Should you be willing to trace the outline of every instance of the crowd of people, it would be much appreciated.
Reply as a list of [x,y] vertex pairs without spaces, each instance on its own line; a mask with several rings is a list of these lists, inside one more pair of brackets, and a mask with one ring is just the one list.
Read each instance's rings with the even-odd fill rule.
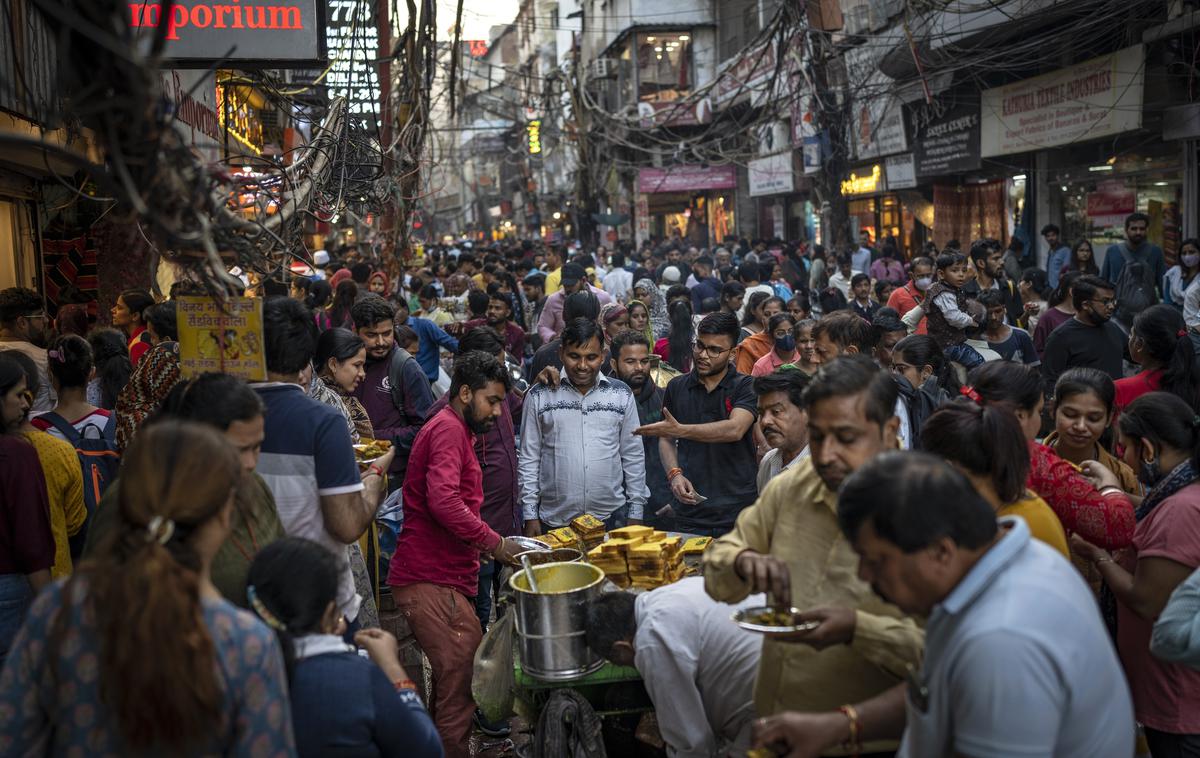
[[[1175,266],[1146,238],[1147,218],[1135,212],[1101,261],[1086,239],[1070,247],[1053,224],[1042,230],[1050,255],[1041,269],[1017,240],[927,245],[912,257],[867,235],[844,249],[731,239],[709,251],[678,241],[589,251],[533,242],[429,247],[419,259],[375,261],[355,250],[321,252],[287,281],[247,277],[245,295],[262,298],[266,378],[251,383],[223,374],[182,375],[174,298],[195,291],[182,281],[161,301],[142,290],[123,291],[102,325],[73,305],[49,314],[39,294],[19,287],[0,292],[0,705],[0,754],[470,756],[473,732],[503,736],[509,727],[484,717],[472,697],[473,660],[487,630],[504,611],[502,577],[521,544],[589,513],[611,530],[630,525],[711,538],[699,575],[647,592],[612,588],[588,608],[587,642],[597,655],[640,672],[669,755],[889,755],[1186,756],[1200,751],[1200,242],[1184,240]],[[729,622],[733,607],[797,607],[797,632],[761,637]],[[428,687],[401,665],[397,638],[379,627],[385,596],[428,663]],[[360,463],[353,446],[387,441],[383,455]]]

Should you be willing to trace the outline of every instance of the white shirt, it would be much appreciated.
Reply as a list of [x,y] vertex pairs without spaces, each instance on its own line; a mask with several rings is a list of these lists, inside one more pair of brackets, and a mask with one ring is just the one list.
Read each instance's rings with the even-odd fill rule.
[[834,273],[829,278],[829,285],[840,290],[847,299],[847,301],[851,300],[851,279],[862,272],[852,269],[850,277],[843,277],[840,269],[836,269]]
[[738,310],[737,314],[739,322],[743,319],[746,305],[749,301],[752,294],[756,292],[764,292],[771,296],[775,295],[774,289],[768,284],[761,284],[748,288],[744,291],[743,306]]
[[1183,313],[1186,326],[1190,329],[1195,329],[1200,326],[1200,277],[1197,277],[1187,288],[1184,295],[1183,306]]
[[733,606],[714,601],[705,593],[703,577],[691,577],[640,595],[636,601],[635,663],[657,712],[659,728],[671,756],[697,758],[728,754],[742,755],[749,746],[751,725],[754,718],[753,691],[762,645],[762,636],[741,629],[729,619],[736,609],[763,606],[767,602],[764,595],[754,595]]
[[757,491],[761,494],[770,480],[784,471],[789,469],[802,460],[811,455],[809,446],[805,445],[803,449],[790,461],[786,465],[782,464],[782,455],[779,448],[773,448],[764,455],[760,463],[757,478]]
[[623,302],[627,299],[630,290],[633,284],[633,274],[623,268],[615,268],[603,278],[603,286],[604,290],[617,300]]
[[985,362],[989,362],[993,361],[1002,360],[1002,356],[997,352],[991,349],[987,341],[978,339],[968,339],[963,343],[973,348],[983,357]]

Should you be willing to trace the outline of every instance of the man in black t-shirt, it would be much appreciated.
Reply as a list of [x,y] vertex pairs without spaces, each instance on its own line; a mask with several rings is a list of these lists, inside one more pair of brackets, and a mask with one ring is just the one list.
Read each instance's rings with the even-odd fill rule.
[[738,322],[731,313],[711,313],[698,323],[691,372],[673,379],[665,389],[662,421],[641,426],[636,434],[658,437],[662,465],[675,500],[676,528],[682,532],[719,537],[730,530],[741,510],[754,502],[757,496],[757,463],[752,429],[757,416],[757,401],[751,377],[738,373],[730,360],[738,335]]
[[1118,325],[1110,320],[1116,308],[1115,290],[1112,284],[1098,276],[1084,275],[1077,279],[1072,288],[1075,316],[1052,332],[1045,345],[1042,367],[1047,384],[1047,393],[1051,392],[1059,376],[1068,369],[1079,367],[1095,368],[1104,372],[1115,380],[1123,377],[1123,359],[1127,337]]

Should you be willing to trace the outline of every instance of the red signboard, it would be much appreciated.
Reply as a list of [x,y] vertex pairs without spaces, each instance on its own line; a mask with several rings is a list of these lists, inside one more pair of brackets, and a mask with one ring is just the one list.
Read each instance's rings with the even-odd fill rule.
[[736,188],[736,169],[732,164],[723,166],[681,166],[666,168],[643,168],[638,171],[638,192],[645,194],[726,189]]
[[1118,181],[1100,182],[1096,192],[1090,192],[1087,196],[1087,215],[1094,218],[1099,217],[1124,216],[1134,212],[1136,204],[1135,194],[1132,188],[1127,188],[1123,182]]

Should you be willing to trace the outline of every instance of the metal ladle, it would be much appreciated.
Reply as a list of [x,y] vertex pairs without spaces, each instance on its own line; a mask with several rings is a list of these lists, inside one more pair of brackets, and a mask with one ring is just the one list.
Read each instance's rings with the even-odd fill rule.
[[539,593],[531,564],[530,564],[528,555],[522,555],[521,560],[524,570],[527,576],[530,589],[535,594]]

